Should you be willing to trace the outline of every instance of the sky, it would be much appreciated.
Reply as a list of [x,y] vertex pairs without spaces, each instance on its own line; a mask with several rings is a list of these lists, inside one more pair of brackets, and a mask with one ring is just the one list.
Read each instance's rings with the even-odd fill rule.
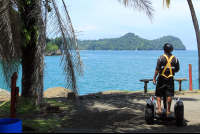
[[[165,36],[169,35],[174,36],[179,38],[186,47],[186,50],[197,50],[197,45],[196,36],[189,7],[187,1],[188,0],[171,0],[170,6],[169,10],[167,7],[163,8],[163,0],[151,0],[153,8],[155,10],[152,24],[149,18],[144,12],[140,12],[129,8],[126,8],[117,1],[119,0],[64,0],[66,4],[72,23],[73,27],[76,32],[77,38],[83,40],[96,40],[104,38],[117,38],[122,36],[129,32],[133,33],[137,35],[142,38],[150,40],[156,39]],[[192,0],[195,10],[197,18],[200,24],[200,0]],[[77,31],[84,31],[80,33]],[[61,0],[59,4],[61,4]]]

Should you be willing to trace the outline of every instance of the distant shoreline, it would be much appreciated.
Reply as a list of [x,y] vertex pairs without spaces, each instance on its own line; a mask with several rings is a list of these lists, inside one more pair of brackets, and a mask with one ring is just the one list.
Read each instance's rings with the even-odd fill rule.
[[[81,51],[136,51],[134,50],[78,50]],[[164,51],[162,50],[138,50],[135,52],[140,51]],[[172,50],[175,51],[198,51],[196,50]]]
[[[136,52],[141,51],[139,52],[146,51],[164,51],[162,50],[136,50],[138,51],[132,50],[78,50],[81,51],[135,51]],[[173,50],[172,54],[174,51],[199,51],[197,50]],[[65,55],[63,54],[59,54],[55,55],[44,55],[47,56],[56,56]]]
[[[110,92],[126,92],[129,93],[127,92],[131,93],[136,92],[134,93],[139,92],[144,92],[144,90],[131,91],[125,90],[109,90],[107,91],[102,91],[102,93],[105,92],[103,93]],[[0,87],[0,92],[2,92],[11,93],[11,92],[4,89],[1,89]],[[153,92],[156,90],[147,90],[147,94],[149,92]],[[193,89],[193,91],[197,91],[200,92],[200,89]],[[93,92],[95,93],[86,93],[85,95],[89,94],[93,94],[98,92]],[[181,92],[188,91],[189,91],[189,89],[187,90],[182,90],[179,92],[183,91]],[[64,88],[62,87],[51,87],[54,88]],[[178,88],[177,90],[173,90],[175,91],[179,91]],[[49,87],[48,89],[50,89]],[[45,89],[44,91],[46,91]],[[101,92],[100,90],[99,92]],[[0,96],[1,98],[1,94]]]
[[[133,51],[137,52],[148,51],[164,51],[162,50],[136,50],[138,51],[132,50],[78,50],[81,51]],[[196,50],[174,50],[172,53],[175,51],[198,51]],[[54,55],[44,55],[47,56],[56,56],[65,55],[63,54],[58,54]]]

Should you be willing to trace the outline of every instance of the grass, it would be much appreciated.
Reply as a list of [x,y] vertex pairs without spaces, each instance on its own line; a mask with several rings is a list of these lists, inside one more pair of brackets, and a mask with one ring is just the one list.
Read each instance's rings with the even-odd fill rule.
[[69,103],[65,102],[61,102],[54,100],[52,100],[44,98],[44,101],[52,102],[51,103],[52,106],[57,106],[61,107],[66,106],[64,107],[69,106],[71,106],[67,104]]
[[[55,113],[55,116],[50,116],[49,118],[31,119],[22,119],[22,124],[24,125],[28,125],[33,127],[36,128],[38,133],[45,133],[49,132],[49,133],[53,131],[56,127],[60,127],[61,122],[66,118],[66,116],[60,117],[58,118],[56,114]],[[19,102],[17,112],[16,114],[19,115],[27,115],[32,113],[33,115],[35,111],[40,111],[44,109],[37,107],[36,107],[32,104],[34,104],[34,100],[32,99],[28,99],[21,97],[19,97]],[[0,115],[3,115],[10,114],[10,100],[5,102],[1,104],[0,105]],[[58,106],[63,108],[63,109],[71,107],[67,102],[59,102],[55,100],[46,99],[44,98],[45,101],[47,101],[51,102],[51,105],[54,106]]]
[[64,120],[67,116],[65,116],[60,119],[55,118],[57,117],[48,118],[47,120],[45,119],[41,119],[29,120],[31,119],[27,120],[23,120],[22,123],[24,125],[30,125],[38,130],[37,132],[40,133],[51,133],[55,128],[60,127],[61,127],[61,123],[63,119]]
[[154,90],[147,90],[147,92],[156,91]]
[[7,114],[9,113],[10,109],[10,100],[8,101],[3,102],[5,103],[0,104],[0,115]]
[[[17,114],[27,114],[32,113],[36,111],[41,110],[37,107],[36,109],[33,105],[34,104],[34,100],[30,99],[24,98],[20,96],[19,98],[19,102],[17,106],[18,106],[17,110]],[[9,114],[10,112],[10,100],[9,100],[7,101],[6,101],[0,105],[0,113],[1,115],[5,114]]]

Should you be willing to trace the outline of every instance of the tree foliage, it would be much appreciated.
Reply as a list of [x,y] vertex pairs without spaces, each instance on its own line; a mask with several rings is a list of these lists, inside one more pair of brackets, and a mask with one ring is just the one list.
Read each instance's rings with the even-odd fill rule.
[[[7,85],[10,87],[10,78],[14,72],[18,72],[21,64],[22,68],[22,96],[28,98],[28,97],[33,98],[36,96],[36,92],[41,92],[41,96],[43,93],[43,87],[44,59],[44,53],[46,45],[46,29],[49,29],[49,33],[55,33],[54,35],[60,34],[63,41],[63,54],[60,62],[64,65],[63,69],[63,73],[65,76],[65,83],[67,88],[69,88],[77,94],[77,77],[82,75],[82,62],[79,53],[74,30],[65,4],[63,0],[59,1],[65,12],[61,14],[57,7],[58,1],[54,0],[0,0],[0,57],[4,60],[0,60],[0,64],[2,67],[4,79]],[[56,49],[59,47],[54,43],[51,45],[47,43],[47,49]],[[55,38],[55,42],[59,44],[60,40]],[[74,50],[70,49],[73,47],[77,49]],[[69,41],[65,41],[67,37]],[[22,57],[20,62],[20,56]]]
[[46,46],[45,52],[46,50],[46,52],[58,50],[59,49],[57,45],[55,44],[47,43]]
[[45,51],[48,52],[53,50],[57,50],[62,48],[61,47],[63,43],[62,38],[58,37],[57,37],[54,39],[49,39],[47,36],[46,39],[46,46]]
[[186,48],[183,44],[179,38],[171,36],[165,36],[161,38],[152,40],[149,40],[141,38],[133,33],[128,33],[123,36],[118,38],[107,39],[91,40],[87,40],[79,41],[79,43],[78,43],[80,48],[78,49],[83,50],[137,50],[163,50],[163,45],[168,42],[169,43],[173,44],[174,50],[186,50]]

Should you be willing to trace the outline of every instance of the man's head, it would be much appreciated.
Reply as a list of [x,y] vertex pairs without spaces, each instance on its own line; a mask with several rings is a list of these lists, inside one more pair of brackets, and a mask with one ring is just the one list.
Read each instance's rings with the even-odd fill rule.
[[163,47],[164,52],[167,53],[171,53],[173,50],[173,45],[169,43],[166,43]]

